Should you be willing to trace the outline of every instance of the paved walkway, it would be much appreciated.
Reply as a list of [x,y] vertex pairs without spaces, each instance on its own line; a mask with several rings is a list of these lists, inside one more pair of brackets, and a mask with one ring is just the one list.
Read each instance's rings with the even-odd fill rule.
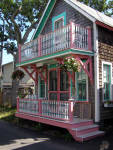
[[53,139],[47,136],[43,136],[38,134],[39,133],[35,131],[35,132],[28,129],[23,129],[10,124],[0,120],[0,150],[103,150],[105,149],[101,147],[105,147],[106,149],[107,150],[113,150],[113,134],[97,138],[88,142],[86,142],[82,144],[74,141],[70,142],[66,142],[62,139]]

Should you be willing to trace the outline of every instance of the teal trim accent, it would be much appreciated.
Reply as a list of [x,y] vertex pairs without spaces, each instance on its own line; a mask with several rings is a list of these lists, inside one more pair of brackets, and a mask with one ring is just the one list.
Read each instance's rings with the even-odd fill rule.
[[[76,82],[77,96],[77,100],[80,101],[87,101],[87,89],[86,90],[86,98],[85,99],[83,98],[81,99],[79,96],[79,84],[78,80],[79,74],[81,74],[81,78],[82,78],[83,74],[84,74],[84,70],[81,70],[81,72],[77,72],[76,77]],[[85,80],[86,88],[87,88],[87,84],[86,79],[80,79],[82,80],[79,82],[83,84]],[[84,89],[82,86],[82,94]],[[83,97],[83,95],[81,96]]]
[[52,31],[56,30],[55,29],[54,26],[55,28],[55,21],[63,17],[64,19],[64,27],[66,24],[66,12],[64,12],[59,15],[52,18]]
[[[39,78],[39,83],[40,91],[39,96],[40,98],[44,98],[45,96],[45,84],[43,79],[42,81],[40,75]],[[44,93],[43,94],[43,92],[44,92]]]
[[49,69],[57,68],[57,64],[52,64],[48,66],[48,70]]
[[50,14],[52,9],[53,9],[54,3],[55,5],[56,0],[51,0],[51,2],[50,2],[48,7],[44,14],[44,15],[41,21],[35,34],[33,39],[36,39],[39,35],[43,28]]
[[[108,80],[108,78],[109,78],[109,82],[107,83],[106,82],[104,83],[104,87],[105,87],[105,96],[104,96],[104,101],[109,101],[111,96],[111,66],[107,64],[105,64],[103,65],[103,69],[105,67],[106,70],[106,81]],[[107,98],[107,91],[109,94]],[[108,89],[106,84],[108,84]],[[108,69],[107,68],[108,67]],[[109,77],[108,76],[109,75]],[[108,70],[109,69],[109,70]]]
[[87,52],[89,51],[82,51],[78,50],[74,49],[76,50],[71,49],[67,49],[67,50],[54,53],[54,54],[47,55],[35,58],[31,60],[26,61],[16,64],[16,68],[17,67],[31,63],[36,63],[34,62],[41,61],[39,62],[44,61],[44,59],[48,58],[49,59],[53,56],[57,56],[55,57],[62,55],[62,54],[66,55],[64,54],[68,55],[65,53],[79,54],[87,55],[90,56],[94,56],[94,52],[89,52],[91,51]]

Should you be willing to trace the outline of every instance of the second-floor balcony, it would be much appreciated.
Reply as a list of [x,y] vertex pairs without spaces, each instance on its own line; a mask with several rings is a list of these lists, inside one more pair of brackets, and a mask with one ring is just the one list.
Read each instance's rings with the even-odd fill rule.
[[36,39],[30,42],[20,46],[19,51],[19,63],[38,57],[44,56],[56,53],[60,51],[63,51],[68,49],[83,50],[88,51],[92,51],[91,40],[91,29],[90,27],[86,27],[86,28],[79,25],[75,24],[71,22],[70,24],[60,29],[58,29],[54,31],[44,35],[41,35]]

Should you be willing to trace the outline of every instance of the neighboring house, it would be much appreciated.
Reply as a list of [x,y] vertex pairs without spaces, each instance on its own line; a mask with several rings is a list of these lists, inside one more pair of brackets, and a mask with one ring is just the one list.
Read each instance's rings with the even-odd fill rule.
[[[105,122],[103,120],[113,118],[113,90],[112,86],[113,54],[113,19],[81,3],[75,0],[49,0],[49,1],[40,21],[35,33],[31,42],[24,45],[19,45],[19,62],[16,66],[20,67],[28,73],[30,77],[34,80],[38,87],[38,98],[18,99],[17,110],[16,116],[22,118],[28,119],[48,124],[65,128],[71,133],[75,140],[80,141],[84,141],[103,134],[103,132],[98,130],[98,126],[92,123],[94,122],[97,123]],[[66,57],[72,57],[76,59],[81,65],[81,71],[77,73],[69,71],[65,72],[58,66],[63,64]],[[110,104],[106,107],[107,102]]]
[[[11,77],[14,70],[14,66],[13,62],[11,62],[3,65],[2,66],[2,75],[1,86],[3,94],[2,99],[2,103],[5,105],[9,104],[13,105],[11,104],[15,105],[16,103],[16,99],[15,102],[12,102],[11,93],[12,95],[12,77]],[[33,80],[29,78],[29,77],[25,72],[25,76],[24,79],[22,79],[19,83],[19,90],[22,91],[26,88],[32,87],[34,86],[34,82]]]

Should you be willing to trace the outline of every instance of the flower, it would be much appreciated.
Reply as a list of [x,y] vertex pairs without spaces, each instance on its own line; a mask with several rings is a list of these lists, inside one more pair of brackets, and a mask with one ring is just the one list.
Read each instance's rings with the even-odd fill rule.
[[81,70],[81,66],[79,62],[73,57],[68,57],[70,58],[65,58],[63,63],[61,64],[60,68],[66,71],[70,71],[79,72]]

